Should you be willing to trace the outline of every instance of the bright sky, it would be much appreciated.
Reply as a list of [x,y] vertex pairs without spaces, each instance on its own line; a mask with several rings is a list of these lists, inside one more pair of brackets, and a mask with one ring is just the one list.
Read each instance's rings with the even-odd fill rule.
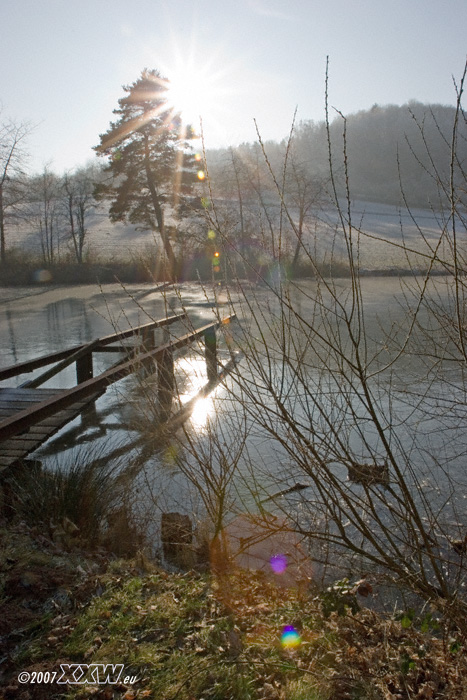
[[299,119],[321,120],[324,115],[324,90],[326,55],[330,61],[330,104],[346,114],[378,104],[403,104],[409,100],[454,104],[453,74],[459,80],[467,54],[467,0],[3,0],[0,15],[2,34],[0,48],[2,116],[31,121],[37,125],[29,144],[31,169],[38,171],[46,164],[58,172],[84,164],[93,157],[92,149],[108,126],[122,93],[121,86],[136,81],[144,67],[159,69],[166,77],[178,79],[177,98],[189,111],[202,112],[205,141],[207,148],[255,140],[255,118],[264,139],[280,139],[287,135],[296,106]]

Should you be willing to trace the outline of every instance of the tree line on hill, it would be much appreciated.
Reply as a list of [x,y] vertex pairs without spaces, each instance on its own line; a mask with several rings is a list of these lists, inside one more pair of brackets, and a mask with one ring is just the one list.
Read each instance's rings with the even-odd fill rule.
[[[288,252],[292,269],[298,265],[303,235],[319,207],[330,206],[336,196],[368,201],[440,209],[447,204],[450,180],[458,186],[467,162],[467,123],[461,110],[454,154],[452,147],[453,124],[460,114],[452,106],[426,105],[413,101],[403,106],[375,106],[344,118],[340,113],[329,122],[302,121],[293,125],[289,137],[280,142],[257,142],[195,154],[191,146],[193,132],[183,129],[179,118],[166,103],[167,81],[156,71],[143,71],[138,81],[124,88],[125,94],[114,112],[117,116],[94,150],[107,160],[104,166],[97,160],[86,167],[59,176],[46,167],[39,175],[26,172],[25,145],[30,128],[28,124],[4,120],[0,125],[0,263],[8,261],[8,230],[22,221],[39,242],[43,265],[51,266],[61,258],[73,259],[79,264],[85,263],[91,218],[98,210],[107,212],[112,222],[123,221],[156,234],[168,278],[181,277],[180,258],[203,259],[206,270],[217,263],[219,240],[215,241],[216,227],[230,226],[231,252],[244,259],[253,250],[274,254],[275,207],[286,205],[294,220],[294,241]],[[217,200],[216,222],[209,211],[210,198]]]
[[[375,104],[371,109],[359,111],[344,118],[339,113],[330,123],[305,120],[295,125],[290,137],[280,142],[267,141],[263,146],[274,172],[280,175],[288,151],[289,184],[295,180],[308,178],[320,189],[325,188],[329,175],[329,164],[331,156],[339,195],[346,196],[345,159],[347,164],[351,199],[417,207],[438,209],[446,203],[440,195],[451,177],[452,139],[456,110],[454,106],[428,105],[413,101],[401,106]],[[215,186],[221,190],[225,187],[226,171],[230,169],[230,180],[236,181],[240,162],[248,167],[248,184],[254,189],[253,179],[259,180],[261,169],[263,181],[267,166],[261,156],[259,143],[241,145],[234,149],[220,149],[208,152],[211,175]],[[457,147],[454,159],[454,176],[462,176],[461,169],[467,162],[467,121],[464,114],[458,125]]]

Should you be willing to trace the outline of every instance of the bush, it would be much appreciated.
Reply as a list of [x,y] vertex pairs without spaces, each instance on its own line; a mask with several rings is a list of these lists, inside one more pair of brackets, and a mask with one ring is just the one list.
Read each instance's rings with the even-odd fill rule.
[[[10,486],[13,493],[13,511],[31,527],[38,527],[55,541],[67,546],[77,540],[88,546],[106,545],[112,550],[118,541],[118,554],[133,554],[141,538],[132,520],[129,506],[124,502],[121,483],[118,477],[121,472],[120,465],[106,463],[87,454],[78,454],[69,465],[59,465],[54,469],[43,469],[38,461],[28,461],[10,480]],[[118,529],[118,537],[114,536],[113,529]]]

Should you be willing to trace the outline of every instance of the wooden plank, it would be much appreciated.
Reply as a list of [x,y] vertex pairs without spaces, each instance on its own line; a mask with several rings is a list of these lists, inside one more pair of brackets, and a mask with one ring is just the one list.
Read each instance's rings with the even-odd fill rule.
[[125,353],[134,351],[135,345],[126,345],[113,345],[105,346],[99,345],[96,350],[96,352],[103,353]]
[[69,407],[78,401],[93,396],[96,392],[105,391],[108,386],[146,365],[169,350],[175,350],[184,347],[204,335],[209,330],[231,322],[236,317],[234,314],[220,321],[206,325],[171,342],[149,351],[141,353],[136,359],[121,363],[114,367],[104,372],[98,377],[90,379],[77,386],[65,391],[15,415],[0,422],[0,442],[5,440],[28,429],[31,425],[38,422],[59,411]]
[[4,419],[2,418],[7,418],[11,416],[12,414],[11,410],[4,410],[0,409],[0,420]]
[[[31,403],[24,400],[19,402],[15,401],[2,403],[1,397],[0,400],[0,418],[7,418],[18,413],[21,410],[28,409],[31,405]],[[40,394],[34,390],[34,399],[32,405],[42,402],[45,398],[57,395],[57,390],[43,390]],[[62,412],[67,415],[72,415],[79,412],[80,408],[84,407],[88,403],[88,399],[76,403],[76,405]],[[61,420],[59,412],[58,416],[52,416],[45,420],[48,422],[57,420]],[[96,394],[95,399],[97,399],[101,394]]]
[[49,431],[43,430],[42,432],[40,431],[33,434],[28,432],[29,433],[24,433],[19,437],[10,438],[2,443],[1,449],[2,453],[16,445],[23,442],[25,446],[28,447],[30,443],[37,443],[45,435],[47,436]]
[[62,411],[54,416],[52,421],[45,421],[32,426],[35,432],[30,431],[21,434],[3,442],[1,446],[0,463],[0,471],[16,462],[21,459],[25,459],[30,453],[35,451],[45,442],[56,433],[68,422],[79,415],[83,407],[87,405],[88,401],[83,401],[75,404],[72,408]]
[[17,449],[9,449],[2,451],[4,456],[9,457],[13,457],[17,459],[21,458],[25,458],[32,450]]
[[41,403],[45,400],[52,397],[57,395],[62,390],[57,389],[52,396],[31,397],[25,397],[21,399],[15,399],[8,401],[4,401],[0,404],[2,408],[7,409],[11,408],[12,411],[17,411],[18,407],[22,407],[26,408],[37,403]]
[[86,401],[76,405],[73,409],[66,409],[50,417],[31,426],[28,430],[33,432],[36,427],[40,430],[47,428],[52,428],[57,425],[60,427],[65,423],[70,421],[80,414],[83,409],[90,403]]
[[24,387],[0,387],[0,399],[5,398],[19,399],[24,398],[27,400],[31,397],[38,399],[43,398],[48,395],[52,396],[58,392],[56,388],[29,389]]
[[12,457],[1,457],[0,455],[0,473],[3,472],[15,462],[17,460],[10,458]]

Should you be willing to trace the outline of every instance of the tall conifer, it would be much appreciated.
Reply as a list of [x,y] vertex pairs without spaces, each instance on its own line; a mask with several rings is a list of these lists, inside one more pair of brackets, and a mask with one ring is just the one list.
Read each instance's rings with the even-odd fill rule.
[[128,221],[160,234],[167,258],[169,278],[175,279],[177,272],[176,258],[165,220],[167,209],[177,210],[182,199],[189,193],[196,179],[194,161],[189,145],[189,139],[192,134],[190,127],[183,127],[180,117],[167,101],[168,80],[162,77],[158,71],[145,69],[138,80],[131,85],[122,87],[126,95],[118,101],[118,108],[113,112],[119,118],[110,124],[108,131],[100,136],[100,143],[94,150],[110,159],[106,170],[111,176],[110,182],[97,185],[95,194],[97,199],[109,199],[111,203],[109,214],[112,221]]

